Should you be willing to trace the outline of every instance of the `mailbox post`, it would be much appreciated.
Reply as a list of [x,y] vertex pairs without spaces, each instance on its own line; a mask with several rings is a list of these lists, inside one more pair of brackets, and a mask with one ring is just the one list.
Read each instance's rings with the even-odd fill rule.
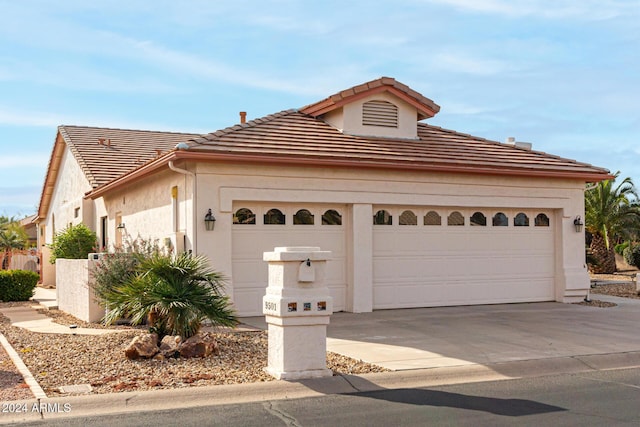
[[331,251],[322,251],[317,247],[276,247],[273,252],[265,252],[263,259],[268,262],[269,280],[266,294],[263,298],[263,310],[268,328],[268,364],[266,372],[278,379],[291,380],[331,376],[332,372],[326,366],[326,330],[333,308],[333,302],[325,282],[325,266],[331,255]]

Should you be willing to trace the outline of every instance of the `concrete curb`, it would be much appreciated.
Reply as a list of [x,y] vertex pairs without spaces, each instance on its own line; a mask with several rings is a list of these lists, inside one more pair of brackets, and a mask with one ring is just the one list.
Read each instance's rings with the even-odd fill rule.
[[14,364],[22,376],[32,392],[37,399],[43,398],[47,398],[45,393],[15,350],[8,341],[4,335],[0,333],[0,342]]
[[27,410],[0,415],[0,424],[28,421],[102,415],[112,413],[131,413],[143,411],[165,410],[203,406],[284,400],[336,394],[343,394],[405,388],[431,387],[456,384],[538,377],[640,367],[640,351],[634,352],[576,356],[500,363],[489,365],[472,365],[356,375],[349,375],[298,381],[276,381],[257,383],[196,387],[177,389],[61,397],[16,401],[14,406]]

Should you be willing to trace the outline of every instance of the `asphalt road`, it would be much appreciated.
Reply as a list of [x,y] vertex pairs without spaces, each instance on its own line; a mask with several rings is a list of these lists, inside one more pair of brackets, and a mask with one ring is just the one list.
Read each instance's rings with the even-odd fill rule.
[[361,393],[328,395],[321,397],[226,405],[216,405],[185,409],[121,414],[112,414],[96,417],[69,418],[18,424],[22,426],[46,425],[51,426],[215,426],[453,426],[636,426],[640,425],[640,368],[548,376],[533,378],[485,382],[412,389],[392,389]]

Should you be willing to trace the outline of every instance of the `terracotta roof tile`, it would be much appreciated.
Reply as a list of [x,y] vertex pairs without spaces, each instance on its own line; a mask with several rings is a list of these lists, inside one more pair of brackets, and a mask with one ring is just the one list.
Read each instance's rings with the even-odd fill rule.
[[60,126],[58,131],[80,165],[91,186],[95,188],[109,182],[134,169],[159,155],[158,152],[163,153],[173,149],[177,143],[186,141],[198,136],[198,134],[117,129],[75,126]]
[[367,137],[343,134],[323,121],[294,110],[288,110],[248,122],[246,128],[238,129],[234,126],[190,141],[191,149],[212,154],[219,153],[287,158],[293,161],[297,158],[333,160],[342,162],[377,164],[381,167],[391,164],[409,169],[439,170],[446,168],[469,172],[492,171],[517,175],[555,174],[559,176],[574,175],[602,175],[603,180],[608,174],[607,170],[542,152],[528,150],[418,122],[418,140]]

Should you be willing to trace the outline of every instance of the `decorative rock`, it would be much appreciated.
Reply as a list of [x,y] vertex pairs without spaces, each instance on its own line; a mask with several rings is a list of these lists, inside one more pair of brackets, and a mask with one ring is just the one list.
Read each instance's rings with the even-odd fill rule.
[[171,357],[175,358],[180,356],[179,347],[182,341],[180,336],[176,335],[177,336],[165,336],[162,340],[159,347],[160,353],[166,358]]
[[158,351],[158,335],[154,333],[150,334],[146,334],[134,337],[134,338],[125,350],[126,357],[133,360],[140,358],[152,358]]
[[179,351],[181,357],[187,358],[198,357],[206,357],[212,354],[219,354],[219,349],[217,344],[213,337],[208,333],[198,333],[181,343]]

